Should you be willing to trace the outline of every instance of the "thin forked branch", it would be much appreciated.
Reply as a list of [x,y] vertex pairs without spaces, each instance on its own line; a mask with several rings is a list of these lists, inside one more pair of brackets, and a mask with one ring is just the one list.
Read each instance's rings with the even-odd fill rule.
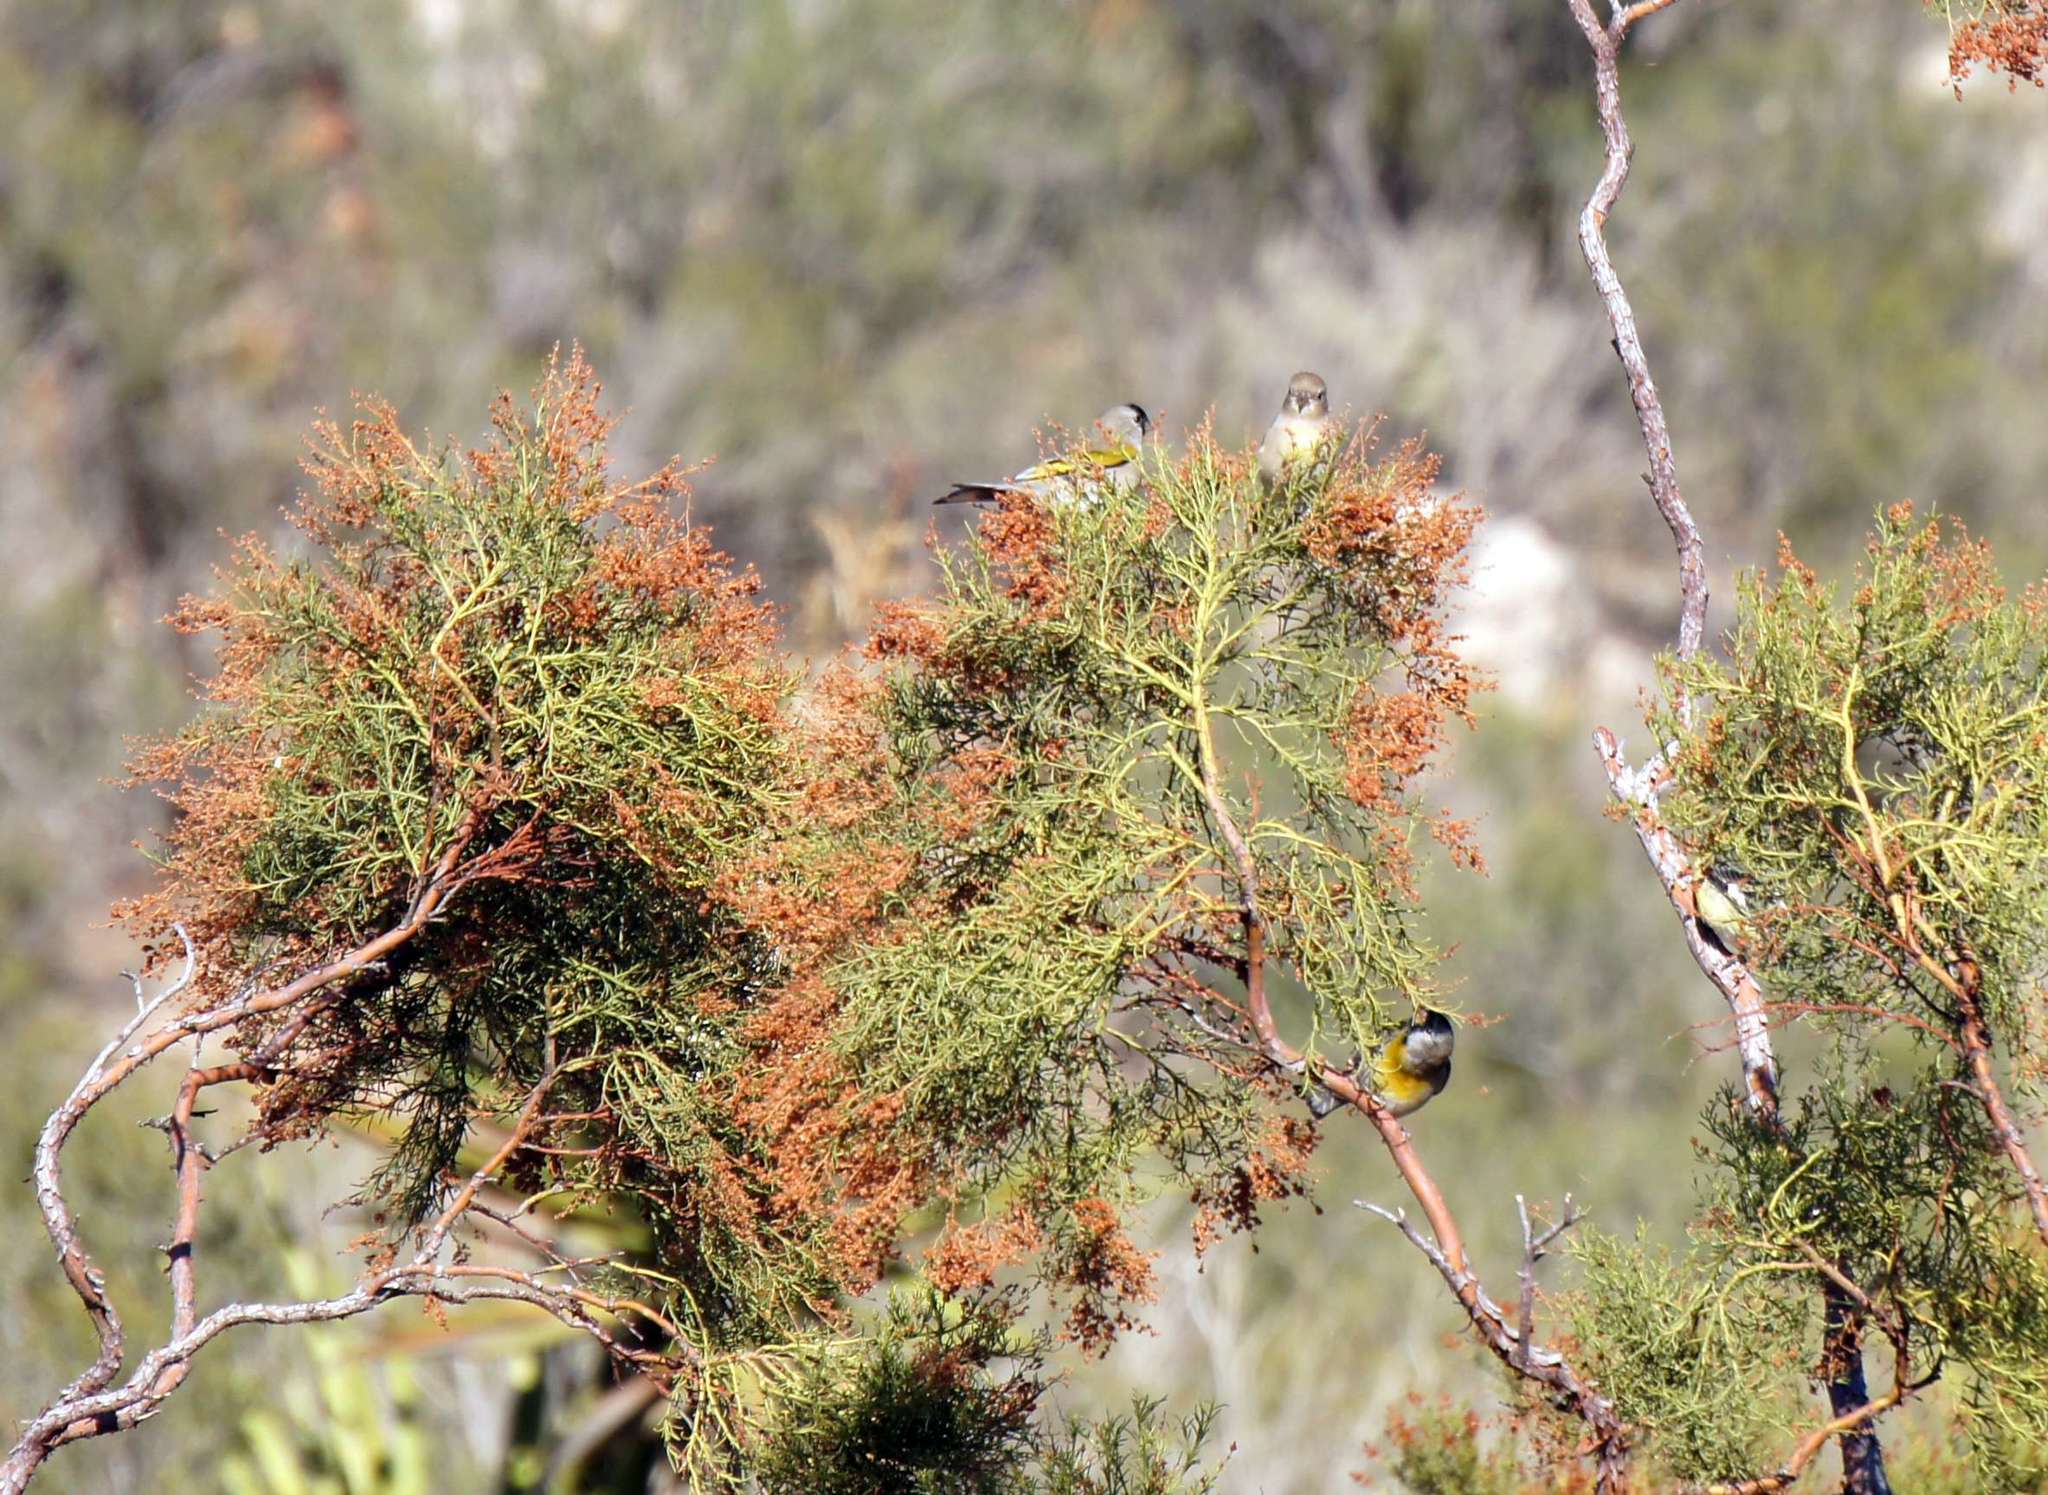
[[[1422,1162],[1405,1127],[1354,1076],[1320,1063],[1313,1079],[1340,1102],[1355,1108],[1371,1121],[1431,1227],[1431,1237],[1416,1230],[1404,1215],[1365,1205],[1393,1220],[1438,1270],[1490,1351],[1515,1373],[1542,1386],[1586,1423],[1599,1450],[1599,1489],[1604,1493],[1623,1489],[1628,1431],[1610,1402],[1594,1390],[1559,1352],[1532,1342],[1534,1260],[1541,1248],[1578,1218],[1569,1208],[1560,1224],[1525,1242],[1522,1315],[1512,1324],[1469,1267],[1460,1229],[1437,1183]],[[1281,1036],[1264,981],[1264,935],[1257,859],[1220,788],[1213,730],[1199,694],[1195,701],[1195,732],[1200,760],[1200,785],[1207,811],[1232,860],[1246,945],[1244,972],[1249,1019],[1269,1062],[1284,1071],[1301,1076],[1310,1064],[1308,1057]]]

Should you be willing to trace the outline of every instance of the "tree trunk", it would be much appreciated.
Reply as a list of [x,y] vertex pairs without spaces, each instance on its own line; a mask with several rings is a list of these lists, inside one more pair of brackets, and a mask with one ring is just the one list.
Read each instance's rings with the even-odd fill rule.
[[[1832,1412],[1837,1417],[1847,1416],[1870,1401],[1862,1357],[1862,1319],[1849,1295],[1831,1280],[1825,1284],[1825,1344],[1823,1360]],[[1892,1495],[1880,1441],[1871,1422],[1840,1435],[1839,1444],[1843,1467],[1842,1495]]]

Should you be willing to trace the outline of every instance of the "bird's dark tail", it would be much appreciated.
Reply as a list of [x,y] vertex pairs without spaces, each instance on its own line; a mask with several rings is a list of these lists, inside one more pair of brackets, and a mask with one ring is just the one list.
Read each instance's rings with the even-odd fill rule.
[[933,500],[934,505],[961,503],[980,503],[993,502],[1003,490],[1000,486],[983,483],[957,483],[949,492]]

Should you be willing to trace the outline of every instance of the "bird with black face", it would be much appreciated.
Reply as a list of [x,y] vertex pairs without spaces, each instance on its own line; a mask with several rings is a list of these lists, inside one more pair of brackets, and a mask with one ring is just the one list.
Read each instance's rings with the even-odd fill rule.
[[1272,486],[1281,483],[1290,471],[1314,456],[1330,427],[1327,385],[1319,375],[1305,370],[1292,375],[1280,409],[1265,434],[1258,455],[1258,469],[1263,481]]
[[1711,865],[1694,886],[1694,901],[1698,922],[1724,952],[1734,956],[1751,935],[1753,927],[1749,918],[1748,877],[1731,864],[1721,862]]
[[1445,1088],[1451,1076],[1455,1028],[1445,1013],[1424,1008],[1404,1031],[1390,1040],[1374,1058],[1369,1079],[1372,1094],[1388,1112],[1398,1117],[1412,1114]]
[[1094,422],[1095,432],[1081,447],[1040,462],[1004,480],[956,483],[948,493],[934,500],[935,504],[992,502],[1003,492],[1023,492],[1071,501],[1091,497],[1105,487],[1124,492],[1138,481],[1141,456],[1154,431],[1151,416],[1141,405],[1126,403],[1110,407]]

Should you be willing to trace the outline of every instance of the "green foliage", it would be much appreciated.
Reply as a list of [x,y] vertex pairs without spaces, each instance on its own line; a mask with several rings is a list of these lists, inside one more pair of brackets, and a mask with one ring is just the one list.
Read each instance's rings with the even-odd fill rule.
[[1062,1431],[1044,1440],[1033,1488],[1047,1495],[1210,1495],[1219,1486],[1228,1452],[1211,1464],[1202,1452],[1211,1435],[1217,1409],[1205,1404],[1170,1428],[1163,1423],[1160,1400],[1134,1393],[1131,1412],[1095,1420],[1068,1418]]
[[1805,1001],[1869,1004],[1905,1018],[1955,1017],[1957,1003],[1930,962],[1972,961],[1984,1016],[2021,1065],[2016,1079],[2028,1085],[2048,924],[2048,602],[2038,590],[2010,599],[1997,584],[1987,547],[1957,532],[1945,543],[1938,522],[1915,523],[1903,507],[1880,520],[1850,596],[1790,559],[1778,586],[1745,580],[1727,665],[1705,657],[1671,673],[1671,686],[1712,704],[1690,730],[1667,708],[1655,725],[1681,742],[1679,793],[1668,802],[1673,822],[1698,845],[1749,870],[1763,899],[1788,911],[1764,916],[1767,966]]
[[[841,1354],[820,1356],[788,1391],[754,1467],[754,1476],[769,1495],[1019,1495],[1032,1488],[1023,1473],[1034,1439],[1033,1415],[1044,1388],[1041,1343],[1019,1338],[1012,1315],[998,1303],[958,1306],[928,1294],[894,1297],[880,1326]],[[999,1361],[1010,1367],[1003,1375],[990,1371]]]
[[1595,1230],[1574,1236],[1573,1253],[1582,1268],[1582,1284],[1568,1301],[1573,1336],[1585,1347],[1592,1374],[1626,1421],[1646,1431],[1648,1455],[1683,1479],[1741,1478],[1771,1463],[1778,1435],[1805,1412],[1797,1391],[1802,1368],[1791,1357],[1812,1305],[1772,1294],[1769,1282],[1704,1252],[1679,1257],[1640,1236],[1628,1242]]
[[[1524,1495],[1539,1485],[1523,1468],[1522,1450],[1513,1436],[1492,1444],[1483,1437],[1482,1419],[1469,1410],[1461,1410],[1445,1400],[1427,1402],[1411,1393],[1409,1411],[1392,1414],[1383,1443],[1367,1445],[1367,1452],[1384,1465],[1386,1474],[1405,1495]],[[1559,1469],[1543,1485],[1557,1495],[1571,1495],[1584,1487],[1567,1472]],[[1356,1474],[1353,1481],[1371,1487],[1365,1474]]]
[[[879,674],[830,676],[799,712],[754,588],[672,512],[682,475],[613,483],[594,381],[579,359],[548,371],[529,416],[504,401],[485,449],[424,455],[385,409],[317,435],[300,560],[245,542],[215,599],[187,601],[179,623],[223,634],[210,712],[136,761],[178,809],[157,890],[124,911],[148,935],[187,927],[201,952],[191,1001],[218,1004],[270,989],[228,1033],[264,1070],[256,1138],[275,1143],[351,1118],[399,1134],[370,1191],[412,1227],[518,1114],[502,1182],[563,1218],[606,1205],[645,1222],[647,1255],[585,1272],[584,1289],[649,1297],[678,1357],[669,1424],[680,1463],[703,1484],[741,1481],[763,1456],[809,1471],[826,1445],[908,1489],[1008,1480],[1031,1440],[1037,1381],[983,1376],[1006,1321],[972,1305],[1012,1263],[1072,1295],[1067,1333],[1100,1350],[1152,1291],[1122,1214],[1167,1176],[1196,1195],[1204,1232],[1252,1226],[1260,1203],[1300,1191],[1313,1129],[1287,1116],[1297,1085],[1256,1054],[1266,972],[1295,982],[1311,1051],[1369,1048],[1433,993],[1434,950],[1416,934],[1412,842],[1421,827],[1470,860],[1464,828],[1420,809],[1410,786],[1475,688],[1440,623],[1476,514],[1432,491],[1436,465],[1411,444],[1386,461],[1341,440],[1279,488],[1206,440],[1135,490],[1076,505],[1012,496],[947,565],[941,601],[894,612],[876,638]],[[1076,1488],[1181,1478],[1146,1409],[1047,1445]],[[904,1256],[912,1214],[944,1220],[924,1264],[947,1301],[848,1342],[847,1306]],[[362,969],[327,988],[288,983],[344,955]],[[251,1424],[252,1449],[282,1449],[280,1427]]]
[[1224,1465],[1204,1455],[1216,1412],[1205,1405],[1173,1425],[1160,1416],[1160,1400],[1134,1395],[1130,1414],[1093,1419],[1067,1415],[1045,1428],[1039,1406],[1050,1387],[1045,1372],[1047,1336],[1022,1332],[1006,1299],[948,1300],[928,1292],[894,1294],[883,1320],[860,1338],[812,1361],[766,1426],[753,1477],[769,1495],[953,1495],[1212,1495]]
[[1786,551],[1777,583],[1744,577],[1726,658],[1667,664],[1667,694],[1652,715],[1675,772],[1662,806],[1701,864],[1732,863],[1750,874],[1754,927],[1742,951],[1766,983],[1773,1013],[1817,1027],[1826,1044],[1808,1076],[1789,1075],[1782,1113],[1766,1126],[1728,1095],[1707,1113],[1708,1200],[1684,1259],[1592,1235],[1578,1243],[1587,1278],[1573,1318],[1608,1394],[1648,1431],[1653,1455],[1689,1478],[1741,1474],[1808,1420],[1795,1401],[1800,1372],[1844,1354],[1817,1310],[1832,1294],[1881,1366],[1871,1391],[1918,1395],[1939,1378],[1966,1412],[1974,1474],[1990,1490],[2035,1489],[2048,1429],[2048,1260],[2004,1136],[2006,1106],[2024,1127],[2042,1118],[2043,965],[2048,953],[2048,609],[2039,590],[2011,599],[1997,583],[1986,546],[1899,507],[1880,517],[1852,588],[1828,586]]
[[[1252,1223],[1259,1200],[1290,1192],[1309,1139],[1273,1113],[1287,1089],[1244,1053],[1256,1045],[1241,995],[1248,954],[1235,834],[1255,867],[1269,980],[1290,982],[1289,1026],[1314,1054],[1367,1050],[1434,993],[1435,952],[1415,929],[1411,839],[1422,826],[1463,852],[1463,827],[1427,816],[1408,789],[1474,686],[1441,633],[1439,614],[1476,515],[1430,489],[1436,466],[1412,446],[1383,461],[1334,442],[1324,461],[1281,488],[1262,490],[1243,460],[1199,439],[1183,461],[1150,467],[1144,487],[1068,503],[1008,495],[961,552],[943,554],[940,598],[886,615],[870,651],[895,661],[872,708],[894,789],[899,877],[886,887],[888,934],[862,940],[826,968],[837,1025],[828,1046],[841,1070],[888,1104],[895,1146],[939,1158],[985,1188],[1018,1177],[1029,1187],[1005,1206],[1018,1234],[1044,1242],[1053,1274],[1083,1289],[1075,1331],[1097,1341],[1150,1274],[1107,1234],[1104,1208],[1138,1199],[1161,1167],[1207,1206],[1205,1229]],[[950,1275],[953,1249],[976,1250],[974,1226],[937,1253]]]

